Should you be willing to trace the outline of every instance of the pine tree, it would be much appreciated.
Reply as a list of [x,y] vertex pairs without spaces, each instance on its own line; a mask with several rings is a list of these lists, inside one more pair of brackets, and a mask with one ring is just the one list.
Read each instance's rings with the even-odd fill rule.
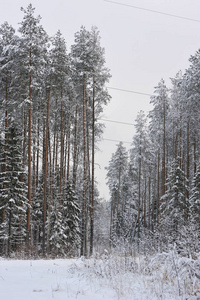
[[[168,90],[163,79],[162,78],[155,89],[155,95],[151,96],[150,103],[154,104],[153,110],[149,112],[150,123],[149,127],[152,144],[153,144],[155,148],[154,152],[157,157],[157,171],[158,175],[157,182],[157,222],[159,223],[160,208],[160,204],[159,202],[161,197],[165,194],[166,172],[166,160],[167,130],[166,128],[168,111],[169,107]],[[161,177],[160,174],[160,158],[161,160]],[[160,182],[160,176],[161,178],[161,185]]]
[[146,186],[145,182],[148,174],[149,175],[151,155],[150,154],[150,143],[148,133],[147,123],[147,119],[143,111],[140,111],[137,116],[135,123],[136,132],[133,139],[132,147],[130,151],[130,160],[132,165],[136,168],[137,176],[137,190],[138,188],[137,195],[138,195],[137,204],[138,215],[137,220],[137,229],[138,237],[139,239],[141,228],[141,220],[144,219],[144,227],[146,227],[146,205],[147,199],[142,199],[142,195],[147,194],[146,190]]
[[23,78],[24,81],[27,82],[25,100],[28,104],[28,191],[29,207],[27,217],[28,237],[28,241],[31,242],[31,210],[30,210],[32,194],[32,168],[31,164],[32,158],[32,122],[33,118],[32,113],[32,105],[35,109],[37,106],[37,101],[39,96],[41,96],[42,81],[44,80],[43,74],[44,74],[46,62],[45,57],[47,49],[47,44],[48,38],[46,33],[43,28],[40,24],[40,17],[34,17],[34,9],[30,3],[27,9],[21,8],[24,13],[24,17],[19,30],[22,36],[21,40],[21,44],[19,49],[19,53],[20,61],[24,67]]
[[[102,105],[107,103],[110,99],[105,84],[110,77],[109,70],[105,68],[104,50],[100,45],[100,37],[98,31],[94,26],[91,31],[88,31],[82,26],[79,32],[75,33],[75,44],[72,45],[71,52],[72,63],[76,89],[79,100],[79,106],[82,107],[82,112],[79,108],[78,112],[82,122],[82,137],[80,138],[82,153],[82,170],[83,174],[82,199],[82,230],[81,255],[87,255],[88,249],[87,245],[88,211],[89,206],[90,208],[90,255],[93,251],[94,218],[94,170],[95,148],[95,139],[100,133],[102,131],[100,127],[95,124],[98,116],[102,111]],[[90,175],[90,160],[92,164],[92,171]],[[77,151],[77,148],[73,150],[76,155]],[[74,161],[74,167],[75,165],[75,159]]]

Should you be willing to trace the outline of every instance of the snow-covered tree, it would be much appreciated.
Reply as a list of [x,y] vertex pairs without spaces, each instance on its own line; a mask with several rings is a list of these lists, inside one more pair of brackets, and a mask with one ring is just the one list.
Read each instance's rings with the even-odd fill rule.
[[161,212],[162,210],[161,219],[161,224],[164,236],[168,239],[167,243],[180,242],[181,240],[181,236],[183,228],[188,226],[189,216],[189,201],[187,197],[187,182],[186,175],[180,167],[180,163],[177,158],[172,164],[169,173],[166,184],[166,192],[161,199]]
[[[90,255],[93,251],[94,219],[94,205],[95,201],[94,197],[95,193],[94,171],[95,147],[96,138],[101,134],[102,130],[101,126],[97,125],[97,119],[102,110],[103,105],[109,101],[110,97],[105,86],[105,84],[110,77],[109,71],[105,66],[105,59],[104,50],[100,45],[100,38],[98,30],[94,26],[89,32],[83,25],[78,33],[75,34],[75,42],[71,49],[71,55],[73,70],[73,75],[75,79],[78,102],[77,110],[81,123],[79,122],[81,132],[80,141],[80,146],[82,150],[82,170],[83,176],[82,195],[82,233],[81,252],[83,255],[87,253],[87,244],[86,237],[87,225],[86,223],[88,218],[87,215],[88,207],[90,207]],[[75,153],[77,153],[77,144],[74,148]],[[90,173],[90,160],[91,162],[92,169]]]
[[[156,168],[158,169],[154,172],[158,174],[157,183],[157,222],[159,219],[159,205],[160,207],[159,201],[160,197],[165,194],[166,170],[166,164],[167,136],[168,132],[166,126],[167,122],[167,118],[169,107],[168,90],[163,79],[162,78],[155,88],[154,94],[151,98],[150,102],[153,106],[153,109],[149,113],[150,122],[149,127],[150,135],[152,144],[154,148],[154,154],[157,159]],[[160,174],[160,164],[161,166],[161,177]],[[160,181],[160,176],[161,178],[161,184]]]
[[113,154],[111,159],[107,168],[107,179],[108,179],[107,183],[109,187],[111,198],[111,211],[110,230],[112,238],[113,240],[116,234],[116,238],[122,236],[123,228],[122,230],[124,220],[123,219],[124,212],[123,211],[125,207],[125,200],[122,196],[122,192],[124,180],[124,177],[127,171],[128,163],[128,154],[126,148],[124,147],[122,142],[121,142],[117,145],[117,149],[115,153]]
[[64,203],[64,216],[63,214],[64,223],[66,226],[66,233],[65,233],[67,237],[67,254],[70,255],[77,255],[79,254],[80,244],[81,239],[80,238],[80,214],[81,212],[78,204],[78,200],[74,190],[70,182],[68,182],[65,190]]
[[[151,167],[150,141],[148,133],[147,119],[143,111],[140,111],[137,116],[135,123],[136,132],[133,139],[132,147],[130,151],[130,158],[131,164],[135,167],[137,176],[137,193],[138,197],[137,202],[137,209],[138,213],[137,222],[137,226],[138,238],[140,234],[140,229],[142,220],[143,218],[145,228],[147,224],[146,216],[147,218],[147,208],[149,209],[148,214],[150,214],[150,206],[147,207],[147,186],[146,182],[150,175]],[[143,196],[141,195],[146,195],[142,201]]]
[[[41,97],[41,90],[43,86],[44,77],[42,75],[44,74],[46,62],[46,55],[48,38],[46,33],[43,28],[40,24],[40,16],[36,17],[34,15],[34,9],[31,3],[25,10],[24,8],[20,9],[24,12],[23,20],[20,25],[19,31],[22,37],[21,42],[19,49],[19,54],[20,61],[23,67],[23,77],[20,79],[26,83],[26,88],[24,97],[24,101],[28,104],[28,193],[29,205],[31,205],[32,191],[32,168],[31,164],[32,156],[32,119],[33,121],[32,112],[33,108],[37,110],[38,107],[37,102],[38,98]],[[30,208],[28,210],[27,221],[29,240],[31,237],[31,213]]]
[[57,201],[55,201],[52,207],[51,214],[49,219],[50,223],[50,235],[49,239],[50,247],[50,254],[58,256],[71,256],[79,254],[80,242],[80,211],[75,193],[70,183],[68,183],[64,193],[63,206],[61,210]]
[[2,222],[0,225],[0,235],[1,245],[4,252],[9,256],[12,251],[23,249],[25,245],[26,229],[26,224],[24,221],[26,218],[26,214],[28,206],[27,193],[27,187],[23,181],[24,174],[24,170],[22,166],[21,138],[21,136],[19,129],[15,123],[11,123],[6,131],[7,140],[6,138],[6,146],[4,143],[4,147],[6,154],[6,161],[4,155],[2,156],[3,152],[1,152],[0,163],[1,168],[0,179],[0,207],[1,213],[3,210],[3,217]]

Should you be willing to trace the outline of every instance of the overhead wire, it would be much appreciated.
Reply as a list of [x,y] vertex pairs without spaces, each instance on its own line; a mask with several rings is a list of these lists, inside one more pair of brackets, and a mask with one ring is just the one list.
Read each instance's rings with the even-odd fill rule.
[[131,142],[125,141],[116,140],[103,138],[102,140],[110,141],[115,142],[119,142],[131,144]]
[[148,96],[152,96],[152,94],[140,92],[131,90],[124,89],[113,87],[107,86],[108,89],[118,90],[119,91],[131,93],[143,95]]
[[[104,2],[107,2],[113,4],[129,7],[153,13],[155,13],[171,17],[182,19],[189,21],[197,22],[200,23],[200,20],[195,19],[181,16],[173,14],[163,12],[145,8],[123,3],[109,0],[104,0]],[[152,96],[152,94],[146,93],[130,90],[123,89],[112,87],[106,87],[109,89],[117,90],[119,91],[132,93],[142,95],[148,96]],[[106,119],[100,119],[98,120],[104,121],[121,124],[128,125],[133,125],[135,124],[123,122]],[[119,140],[107,139],[103,138],[103,140],[115,142],[120,142]],[[131,142],[121,141],[124,143],[132,144],[131,143]]]
[[118,121],[107,119],[105,119],[99,118],[100,121],[112,122],[113,123],[121,124],[134,126],[136,124],[124,122]]
[[163,12],[150,9],[140,7],[128,4],[126,4],[119,2],[108,0],[104,0],[104,2],[109,2],[107,3],[115,4],[123,6],[130,7],[132,8],[141,10],[159,14],[172,17],[182,19],[189,21],[197,22],[200,23],[200,20],[186,17],[181,16],[173,14]]
[[[119,121],[107,119],[100,118],[97,120],[102,121],[114,123],[133,126],[136,124],[125,122]],[[152,96],[151,94],[138,92],[130,90],[121,89],[112,87],[106,87],[108,88],[121,91],[124,92],[128,92],[137,94],[141,94],[147,96]],[[120,140],[106,139],[103,138],[103,140],[115,142],[120,142]],[[131,142],[123,141],[121,142],[131,144]]]
[[[110,122],[119,124],[128,125],[134,126],[136,124],[124,122],[111,120],[109,119],[101,119],[101,118],[98,120],[103,121]],[[116,140],[103,138],[102,140],[114,142],[119,142],[131,144],[131,142],[125,141]]]

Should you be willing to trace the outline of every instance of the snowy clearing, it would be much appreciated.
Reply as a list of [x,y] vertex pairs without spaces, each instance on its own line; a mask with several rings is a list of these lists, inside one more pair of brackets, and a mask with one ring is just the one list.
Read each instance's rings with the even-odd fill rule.
[[[180,293],[181,283],[181,275],[177,277],[169,274],[171,266],[167,266],[168,262],[163,264],[158,259],[155,264],[152,260],[149,262],[141,261],[137,259],[127,262],[121,257],[113,257],[101,259],[66,259],[44,260],[0,260],[0,283],[1,299],[12,300],[47,300],[51,299],[62,300],[66,299],[95,300],[109,300],[113,299],[140,300],[148,300],[163,299],[167,300],[188,299],[200,299],[197,292],[200,291],[200,282],[198,278],[192,281],[193,290],[188,298],[185,292]],[[184,275],[185,285],[188,285],[186,275]],[[193,291],[195,286],[196,292]]]

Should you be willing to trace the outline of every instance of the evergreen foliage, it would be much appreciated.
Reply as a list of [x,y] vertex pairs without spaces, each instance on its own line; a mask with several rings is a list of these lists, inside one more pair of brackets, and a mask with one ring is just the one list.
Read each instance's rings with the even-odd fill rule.
[[[171,81],[173,86],[169,90],[162,78],[155,88],[154,95],[150,98],[153,108],[146,117],[142,110],[138,114],[135,124],[135,133],[129,153],[120,141],[107,167],[107,181],[110,191],[110,205],[100,203],[95,180],[95,158],[96,144],[103,132],[103,127],[97,121],[110,97],[106,85],[110,77],[110,72],[105,66],[105,52],[100,43],[100,35],[96,26],[88,30],[83,26],[75,34],[74,43],[68,53],[65,40],[59,30],[51,39],[40,24],[41,17],[35,17],[35,10],[31,4],[26,9],[22,8],[24,15],[17,34],[14,28],[6,22],[0,26],[0,208],[0,247],[1,255],[10,256],[14,253],[24,251],[28,254],[57,256],[92,255],[100,240],[111,247],[123,249],[130,252],[137,251],[150,252],[170,248],[176,243],[179,253],[190,255],[199,250],[200,222],[200,172],[198,167],[200,162],[200,132],[199,79],[200,53],[199,49],[189,60],[190,65],[183,75],[180,71]],[[101,212],[111,216],[105,221],[108,230],[97,224],[100,219],[102,224]],[[95,234],[104,236],[99,238]]]
[[25,245],[26,231],[26,224],[24,221],[26,217],[26,211],[28,206],[27,197],[27,187],[24,181],[24,170],[22,166],[21,141],[21,136],[17,127],[18,126],[14,123],[12,121],[6,131],[6,136],[5,143],[2,143],[5,150],[4,152],[1,152],[0,162],[1,166],[0,181],[0,205],[1,215],[3,215],[0,230],[1,250],[10,256],[13,251],[23,250]]

